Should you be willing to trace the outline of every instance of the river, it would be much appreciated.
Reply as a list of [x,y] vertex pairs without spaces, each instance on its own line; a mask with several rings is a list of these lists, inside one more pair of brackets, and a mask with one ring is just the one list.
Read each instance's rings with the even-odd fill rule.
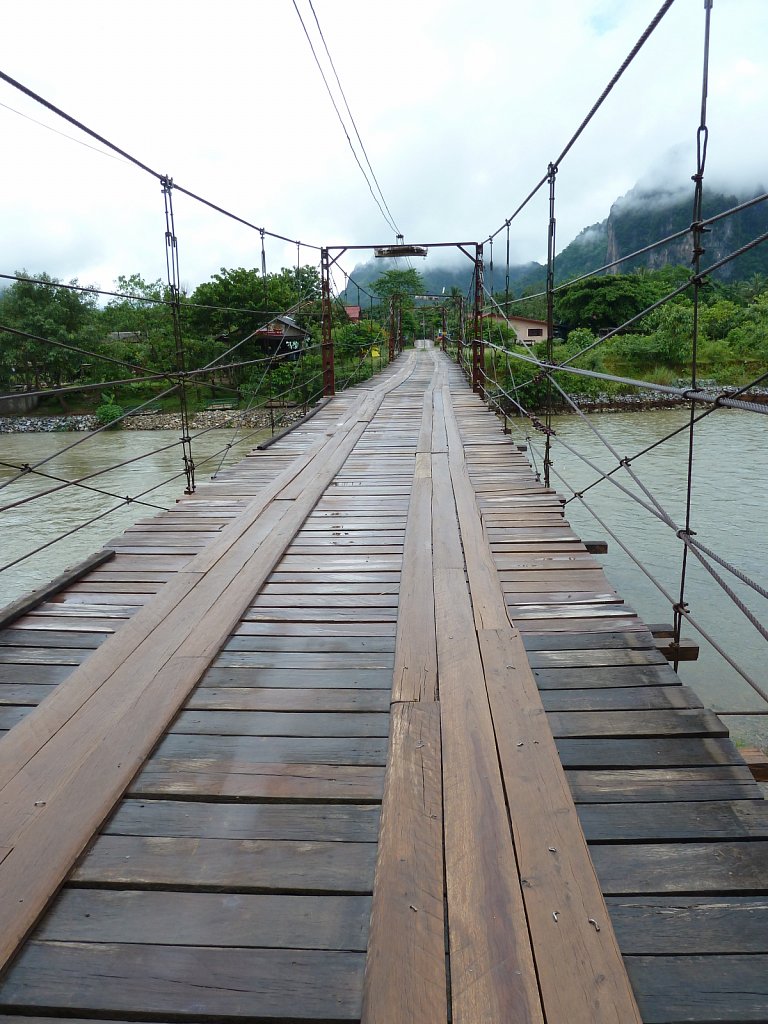
[[[698,539],[766,588],[766,529],[768,503],[768,422],[765,416],[720,409],[697,425],[692,524]],[[677,597],[682,547],[672,531],[605,480],[585,494],[585,498],[668,591]],[[119,503],[116,499],[70,487],[48,497],[2,512],[2,566]],[[689,558],[686,597],[691,613],[764,688],[768,685],[768,645],[695,559]],[[123,504],[120,509],[0,575],[0,607],[93,552],[136,520],[156,514],[159,509]],[[768,744],[768,717],[748,714],[767,708],[735,671],[702,640],[699,661],[680,665],[680,675],[715,711],[747,713],[725,719],[738,740]],[[626,601],[649,622],[672,622],[669,604],[576,499],[567,505],[566,515],[582,538],[609,540],[609,553],[600,557],[611,581]],[[71,479],[174,443],[174,432],[106,432],[66,452],[42,469]],[[166,480],[143,499],[164,508],[171,508],[185,485],[182,470],[178,446],[96,478],[90,483],[119,495],[135,495]],[[684,523],[687,437],[684,432],[631,464],[635,472],[677,524]],[[587,420],[603,433],[621,457],[633,458],[639,451],[687,421],[687,411],[681,410],[593,415]],[[85,436],[60,433],[0,435],[0,463],[31,464]],[[557,435],[606,471],[617,463],[583,418],[564,415],[553,420]],[[569,485],[553,476],[553,484],[564,496],[584,488],[599,475],[556,441],[553,450],[554,469]],[[204,480],[218,466],[222,449],[234,440],[232,431],[210,431],[194,443],[198,482]],[[0,510],[28,494],[55,486],[55,482],[27,476],[0,491]],[[768,622],[768,602],[738,581],[733,587],[762,622]],[[226,465],[238,460],[256,443],[253,437],[231,449]],[[541,435],[534,435],[536,458],[541,465]],[[13,472],[0,464],[0,486]],[[615,478],[632,487],[623,469]],[[691,626],[685,626],[684,635],[699,639]],[[513,437],[523,438],[513,421]]]
[[[89,437],[84,433],[56,432],[52,433],[0,434],[0,528],[3,541],[0,551],[0,607],[46,582],[89,555],[138,520],[148,518],[174,506],[186,486],[178,431],[111,431]],[[270,431],[248,432],[246,441],[232,430],[215,429],[201,434],[192,441],[197,483],[207,480],[219,467],[239,462]],[[67,487],[28,503],[10,506],[59,486],[57,481],[29,473],[7,485],[19,472],[11,466],[33,465],[57,452],[61,453],[38,471],[67,479],[78,479],[141,456],[148,456],[87,480],[87,486],[109,492],[112,496],[92,492],[81,487]],[[35,555],[3,571],[3,567],[104,513],[108,514]],[[140,502],[121,503],[120,497],[142,495]]]

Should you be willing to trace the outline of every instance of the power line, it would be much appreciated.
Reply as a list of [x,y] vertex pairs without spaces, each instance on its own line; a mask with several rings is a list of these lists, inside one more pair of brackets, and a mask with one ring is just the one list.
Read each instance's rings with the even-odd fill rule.
[[398,235],[399,230],[382,205],[375,193],[368,175],[357,154],[321,64],[303,18],[295,0],[291,0],[295,9],[315,61],[351,151],[356,162],[364,178],[374,200],[387,224]]
[[367,165],[370,171],[385,208],[398,234],[400,232],[384,196],[362,140],[342,86],[333,60],[330,53],[321,27],[313,5],[312,0],[308,0],[321,39],[338,87]]
[[16,114],[21,117],[66,139],[111,159],[123,162],[120,157],[101,149],[67,134],[12,107],[7,104],[0,102],[0,106],[7,110]]

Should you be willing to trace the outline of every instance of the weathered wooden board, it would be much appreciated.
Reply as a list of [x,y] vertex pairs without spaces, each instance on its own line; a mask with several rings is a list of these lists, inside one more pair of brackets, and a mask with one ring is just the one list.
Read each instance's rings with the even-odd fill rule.
[[626,666],[534,668],[534,676],[540,690],[581,689],[607,687],[670,686],[679,684],[679,678],[668,664],[640,666]]
[[569,711],[552,711],[547,715],[553,734],[557,737],[584,737],[617,736],[637,737],[646,736],[696,735],[727,736],[728,730],[714,713],[703,708],[647,711],[641,710],[618,711],[602,710],[593,712]]
[[568,768],[656,768],[661,765],[671,768],[705,768],[717,765],[742,765],[743,761],[732,741],[723,737],[698,737],[677,736],[673,737],[656,737],[643,739],[602,737],[591,739],[579,739],[559,738],[556,743],[562,763]]
[[366,1024],[444,1024],[448,1018],[445,944],[440,709],[434,702],[393,704],[391,738],[374,888],[371,930],[364,983],[362,1021]]
[[262,712],[226,710],[185,710],[179,714],[169,729],[167,734],[201,735],[219,737],[231,736],[322,737],[387,737],[389,728],[389,713],[334,713],[293,711],[289,712],[276,711]]
[[103,832],[110,835],[237,839],[258,839],[312,841],[322,837],[324,842],[377,842],[380,809],[374,804],[340,804],[218,803],[203,800],[189,801],[125,799],[104,827]]
[[762,794],[746,766],[714,767],[611,770],[569,770],[567,774],[574,798],[578,802],[678,801],[762,799]]
[[297,801],[380,801],[383,793],[384,769],[378,766],[277,761],[260,763],[252,761],[210,757],[201,760],[195,759],[154,758],[131,784],[128,793],[140,797],[176,797],[229,800],[234,799]]
[[586,836],[590,843],[606,842],[679,841],[768,838],[768,802],[756,800],[691,802],[612,804],[581,804],[579,810],[579,816]]
[[34,938],[43,941],[158,944],[173,946],[248,947],[354,950],[366,951],[371,902],[368,896],[253,895],[242,893],[182,892],[125,890],[121,891],[69,888],[61,893]]
[[625,955],[680,955],[768,953],[768,898],[764,896],[735,896],[721,894],[715,897],[697,896],[678,896],[608,897],[607,902],[615,929]]
[[593,711],[597,712],[617,710],[634,711],[664,710],[680,708],[702,708],[702,703],[693,691],[679,684],[662,687],[657,686],[548,690],[541,691],[542,703],[546,711]]
[[[387,688],[370,689],[307,687],[309,688],[245,687],[197,687],[185,706],[191,710],[215,710],[268,712],[389,712],[390,696]],[[2,702],[2,690],[0,690],[0,702]]]
[[594,846],[592,855],[605,894],[679,893],[684,894],[730,894],[768,893],[768,841],[755,839],[751,841],[706,843],[655,843]]
[[635,989],[645,1024],[714,1024],[719,1021],[725,1024],[762,1024],[766,1019],[765,1007],[768,1003],[768,955],[722,955],[712,956],[626,957],[627,967]]
[[267,1020],[281,1017],[296,1021],[359,1021],[364,954],[355,952],[224,948],[108,943],[29,942],[9,971],[0,994],[0,1006],[6,1009],[33,1004],[36,1008],[113,1015],[130,1014],[144,1017],[178,1015],[199,1019],[245,1018],[251,1020]]
[[200,684],[201,688],[212,687],[235,687],[326,688],[391,688],[392,669],[350,668],[338,668],[314,669],[304,671],[291,668],[262,669],[258,668],[234,667],[221,668],[213,667],[207,671]]

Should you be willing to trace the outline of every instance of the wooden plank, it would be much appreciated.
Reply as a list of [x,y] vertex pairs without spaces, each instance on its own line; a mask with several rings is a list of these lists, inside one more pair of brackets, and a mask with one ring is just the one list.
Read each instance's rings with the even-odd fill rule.
[[389,718],[388,713],[334,713],[293,711],[287,712],[261,712],[225,710],[183,710],[176,718],[166,735],[201,735],[223,737],[271,736],[282,737],[384,737],[388,736]]
[[0,632],[0,646],[8,649],[7,653],[12,654],[14,647],[58,648],[62,649],[71,648],[80,648],[86,650],[94,649],[102,643],[105,638],[104,632],[86,632],[82,630],[73,631],[30,628],[17,629],[9,628]]
[[356,668],[361,670],[376,669],[387,669],[391,672],[394,658],[393,653],[357,652],[353,654],[340,652],[293,652],[289,651],[271,652],[243,652],[222,650],[215,658],[214,667],[233,668],[278,668],[311,671],[322,669],[343,669]]
[[209,758],[202,761],[179,758],[153,758],[129,787],[128,794],[140,797],[189,797],[216,800],[248,799],[252,800],[309,801],[380,801],[383,793],[384,766],[311,763],[271,762]]
[[621,648],[617,649],[583,650],[560,651],[556,650],[528,650],[529,665],[533,668],[580,667],[601,668],[599,667],[658,665],[666,664],[666,660],[657,650],[637,650]]
[[624,955],[672,955],[740,953],[754,953],[765,954],[768,950],[768,899],[764,896],[741,897],[722,894],[714,897],[693,896],[609,897],[607,903]]
[[711,956],[628,957],[626,962],[638,999],[645,1024],[713,1024],[718,1021],[727,1024],[761,1024],[766,1020],[765,1009],[768,999],[768,955],[723,955]]
[[[403,553],[403,564],[392,692],[392,701],[435,700],[437,685],[437,659],[434,616],[434,601],[432,551],[432,501],[431,456],[417,454],[410,509]],[[431,410],[431,395],[428,391],[426,404]]]
[[448,1018],[445,941],[440,731],[440,706],[429,702],[393,705],[391,738],[376,869],[370,935],[363,993],[362,1021],[366,1024],[445,1024]]
[[656,843],[595,846],[591,852],[605,893],[623,895],[649,893],[741,893],[768,892],[768,840],[754,840],[738,842],[689,843]]
[[309,635],[320,637],[361,637],[365,638],[380,637],[395,637],[396,628],[394,623],[384,622],[365,622],[365,609],[359,607],[355,610],[357,614],[355,619],[344,622],[335,622],[332,609],[326,609],[327,621],[310,624],[281,621],[277,615],[271,623],[248,621],[242,621],[233,632],[233,636],[305,637]]
[[640,710],[620,711],[601,710],[594,712],[551,712],[548,716],[551,729],[556,737],[626,736],[630,737],[646,736],[697,735],[728,736],[728,730],[714,713],[705,709],[675,709],[671,710],[645,711]]
[[320,635],[313,627],[307,626],[302,636],[279,636],[279,629],[275,631],[278,635],[269,636],[234,633],[223,644],[221,648],[222,655],[232,652],[255,652],[260,654],[268,652],[296,654],[305,652],[314,654],[325,653],[358,655],[366,652],[373,654],[394,654],[395,644],[395,636],[358,636]]
[[[185,706],[192,710],[220,710],[262,712],[268,711],[281,712],[295,711],[304,712],[385,712],[389,711],[390,695],[386,688],[372,689],[334,688],[287,688],[265,687],[254,688],[244,687],[197,687]],[[0,703],[2,703],[2,693],[0,689]]]
[[31,704],[36,705],[40,702],[55,689],[54,684],[26,684],[0,683],[0,705]]
[[734,744],[724,737],[698,737],[676,736],[671,738],[657,737],[643,739],[602,737],[595,739],[575,739],[561,738],[557,740],[557,747],[562,763],[570,768],[655,768],[661,764],[669,768],[710,767],[716,765],[742,765],[742,760]]
[[11,968],[3,986],[0,1006],[7,1009],[32,1005],[38,1009],[103,1015],[140,1014],[145,1019],[170,1015],[203,1019],[244,1018],[258,1021],[280,1017],[296,1021],[358,1021],[364,954],[347,951],[278,950],[102,943],[29,942]]
[[377,842],[380,808],[372,804],[213,803],[209,801],[138,800],[128,799],[122,801],[102,830],[104,834],[117,835],[235,839],[268,839],[309,841],[321,838],[326,842]]
[[159,745],[153,757],[204,759],[210,764],[219,761],[245,761],[252,764],[285,762],[294,764],[385,765],[387,742],[386,737],[336,737],[191,735],[167,733]]
[[731,801],[652,803],[580,805],[579,817],[586,836],[590,843],[603,842],[635,842],[653,840],[700,840],[768,838],[768,802],[755,800]]
[[510,626],[505,630],[481,631],[479,635],[499,754],[501,760],[528,920],[534,943],[537,972],[548,1020],[632,1022],[640,1019],[574,804],[519,636]]
[[694,692],[679,684],[664,687],[654,686],[551,690],[543,690],[540,695],[545,711],[605,711],[614,710],[635,711],[702,708],[701,702]]
[[392,674],[391,669],[351,668],[337,668],[315,669],[302,672],[287,668],[268,669],[239,667],[218,668],[210,667],[200,683],[200,688],[225,686],[230,687],[325,688],[386,688],[388,692],[391,686]]
[[476,1020],[542,1022],[543,1018],[502,784],[495,752],[495,740],[467,586],[447,457],[436,454],[433,458],[433,521],[436,614],[442,739],[445,833],[451,838],[445,852],[453,1020],[462,1024]]
[[366,950],[371,906],[370,897],[363,895],[287,895],[231,893],[147,891],[127,890],[119,891],[67,888],[59,896],[35,934],[36,941],[160,944],[169,946],[254,947],[306,949]]
[[568,770],[567,775],[576,802],[691,801],[762,799],[762,794],[745,765],[695,768],[671,768],[616,770]]
[[[533,634],[523,636],[524,645],[529,652],[545,651],[556,652],[596,651],[603,652],[628,649],[654,651],[655,647],[652,634],[646,629],[639,631],[626,631],[623,626],[620,628],[610,628],[606,631],[596,633],[575,631],[562,635],[543,634],[539,635]],[[655,658],[656,663],[663,664],[661,660]]]
[[551,690],[599,688],[598,687],[623,688],[647,686],[674,685],[679,684],[679,678],[668,665],[659,664],[643,666],[614,666],[592,667],[587,666],[554,668],[534,668],[533,673],[540,691]]

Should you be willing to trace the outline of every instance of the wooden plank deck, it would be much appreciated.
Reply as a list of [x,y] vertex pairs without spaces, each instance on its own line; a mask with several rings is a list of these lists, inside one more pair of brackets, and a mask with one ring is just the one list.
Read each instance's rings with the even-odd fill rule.
[[182,1021],[544,1022],[551,1023],[768,1021],[768,815],[764,799],[721,724],[671,670],[643,622],[624,603],[563,517],[561,500],[536,482],[529,465],[443,355],[422,351],[396,361],[378,381],[339,396],[306,424],[222,474],[162,516],[139,523],[113,542],[116,557],[0,632],[0,919],[0,1024],[26,1020]]

